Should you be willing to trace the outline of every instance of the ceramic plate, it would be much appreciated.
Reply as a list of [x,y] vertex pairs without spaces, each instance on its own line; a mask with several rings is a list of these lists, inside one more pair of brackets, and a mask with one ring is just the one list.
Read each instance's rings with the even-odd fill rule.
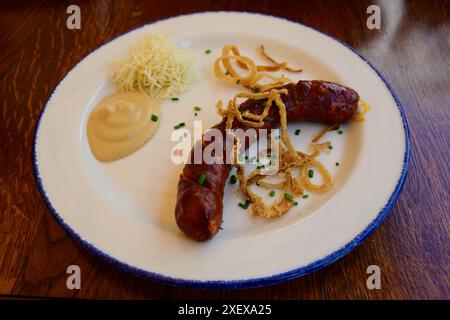
[[[145,277],[172,284],[199,287],[237,288],[270,284],[306,274],[331,263],[359,245],[380,223],[394,204],[403,185],[409,158],[409,136],[405,116],[393,91],[378,71],[355,51],[341,42],[306,26],[273,17],[246,13],[216,12],[175,17],[144,26],[121,36],[95,50],[74,67],[56,87],[42,112],[35,135],[34,156],[35,173],[42,196],[53,215],[73,237],[90,250],[125,269]],[[335,147],[331,153],[320,158],[332,173],[333,189],[326,193],[299,200],[299,204],[279,219],[269,221],[254,217],[237,205],[243,200],[236,194],[236,186],[226,183],[223,230],[211,241],[198,243],[187,238],[177,229],[174,216],[178,177],[183,166],[171,163],[171,151],[176,143],[170,139],[174,125],[184,121],[189,129],[194,122],[193,107],[199,104],[203,109],[197,118],[202,120],[205,129],[220,121],[214,106],[218,99],[227,100],[240,90],[216,79],[211,66],[224,44],[235,43],[244,54],[263,62],[256,48],[263,43],[272,56],[289,61],[292,66],[302,66],[305,72],[298,74],[285,74],[294,80],[305,79],[329,80],[354,88],[371,107],[364,123],[354,122],[342,126],[344,134],[329,133],[327,137]],[[198,82],[177,101],[167,100],[161,107],[161,123],[156,135],[140,150],[123,159],[109,163],[98,162],[91,153],[86,136],[86,125],[89,114],[96,103],[115,89],[110,77],[112,61],[126,55],[132,44],[148,33],[165,34],[181,46],[194,52]],[[296,147],[303,150],[313,135],[324,127],[319,124],[299,123],[288,126]],[[298,137],[293,134],[298,127],[302,130]]]

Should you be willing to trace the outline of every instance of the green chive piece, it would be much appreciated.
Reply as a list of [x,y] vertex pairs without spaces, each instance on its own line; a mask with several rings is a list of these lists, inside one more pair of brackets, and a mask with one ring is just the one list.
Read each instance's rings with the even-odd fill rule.
[[328,145],[330,146],[328,147],[330,150],[334,148],[333,147],[332,145]]
[[210,54],[211,52],[210,48],[209,50],[208,48],[206,51],[205,49],[205,54]]
[[229,72],[227,71],[223,74],[228,75],[229,75]]
[[236,83],[239,84],[240,83],[240,79],[237,79]]
[[270,117],[267,117],[262,121],[267,122],[271,122],[274,120]]
[[342,135],[344,131],[342,130],[338,130],[338,134]]
[[243,209],[248,209],[250,202],[249,200],[246,200],[245,203],[239,203],[239,206]]
[[339,166],[340,165],[339,162],[335,162],[337,163],[334,165]]
[[267,103],[267,101],[265,98],[262,103],[262,106],[265,107]]
[[294,201],[294,206],[297,206],[298,204],[297,200],[295,203]]
[[257,93],[261,92],[260,91],[260,88],[254,88],[254,92]]
[[151,115],[151,119],[153,122],[157,122],[158,120],[158,116],[153,114]]
[[309,195],[307,194],[305,194],[301,197],[304,199],[310,198],[309,197]]
[[275,160],[274,159],[270,159],[269,161],[269,165],[270,167],[275,165]]
[[179,125],[174,126],[174,129],[179,129],[183,127],[185,127],[185,123],[183,122],[181,123],[177,124]]
[[298,135],[300,134],[301,130],[302,129],[296,129],[295,131],[295,135],[299,136]]
[[284,196],[285,199],[289,201],[293,201],[293,199],[291,195],[287,193],[285,193]]
[[232,175],[230,178],[230,184],[236,184],[237,180],[238,180],[236,176],[237,175]]
[[272,197],[276,196],[275,195],[275,190],[274,192],[273,190],[269,192],[269,196]]
[[256,167],[258,168],[256,169],[261,169],[265,167],[265,165],[261,165]]
[[308,169],[308,176],[309,178],[313,178],[314,174],[314,171],[310,169],[309,171]]
[[194,116],[198,116],[198,114],[196,113],[194,113]]
[[201,107],[197,106],[196,107],[195,105],[194,110],[198,112],[202,110]]
[[205,174],[201,174],[199,177],[198,182],[199,185],[204,185],[204,184],[206,180],[206,176]]

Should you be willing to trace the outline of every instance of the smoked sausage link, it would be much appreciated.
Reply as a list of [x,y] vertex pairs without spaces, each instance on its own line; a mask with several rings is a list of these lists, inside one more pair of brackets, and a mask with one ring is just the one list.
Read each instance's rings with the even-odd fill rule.
[[[224,186],[232,166],[228,164],[194,164],[194,150],[199,147],[202,151],[211,142],[202,140],[196,143],[190,155],[191,162],[186,164],[180,176],[175,214],[177,225],[187,236],[198,241],[204,241],[212,238],[219,230],[222,222]],[[359,99],[358,93],[352,89],[330,82],[315,80],[311,81],[300,81],[296,84],[290,84],[278,87],[287,89],[289,93],[281,95],[286,108],[288,122],[311,121],[329,124],[341,124],[350,120],[356,111]],[[268,117],[272,121],[265,122],[263,129],[274,129],[280,127],[280,120],[277,106],[274,102],[270,108]],[[255,100],[249,99],[240,105],[239,109],[243,111],[247,110],[257,114],[262,112],[261,102],[258,106]],[[225,119],[212,128],[219,129],[225,137]],[[247,126],[235,120],[232,128],[246,130]],[[205,175],[206,179],[202,185],[198,182],[200,175]]]

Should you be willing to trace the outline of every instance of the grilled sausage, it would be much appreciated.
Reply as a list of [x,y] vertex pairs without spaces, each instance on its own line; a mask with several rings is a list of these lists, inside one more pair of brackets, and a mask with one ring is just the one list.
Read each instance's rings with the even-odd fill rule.
[[[212,142],[201,140],[196,143],[190,155],[191,159],[190,163],[186,164],[180,176],[175,214],[178,227],[188,236],[198,241],[204,241],[212,238],[220,228],[222,220],[224,186],[232,166],[228,164],[194,164],[193,158],[195,148],[200,148],[202,152],[206,146]],[[281,96],[286,107],[288,123],[305,120],[331,124],[339,124],[349,121],[355,113],[360,96],[352,89],[334,83],[314,80],[315,81],[300,81],[296,84],[290,84],[280,87],[287,89],[288,93]],[[269,111],[268,117],[271,121],[265,122],[263,129],[274,129],[280,127],[280,120],[277,106],[274,102]],[[263,108],[257,105],[255,100],[249,99],[240,105],[239,109],[243,111],[247,110],[253,113],[260,113]],[[212,128],[220,130],[225,135],[225,119]],[[233,129],[247,129],[247,126],[234,120]],[[207,177],[203,185],[198,184],[199,177],[203,174]]]

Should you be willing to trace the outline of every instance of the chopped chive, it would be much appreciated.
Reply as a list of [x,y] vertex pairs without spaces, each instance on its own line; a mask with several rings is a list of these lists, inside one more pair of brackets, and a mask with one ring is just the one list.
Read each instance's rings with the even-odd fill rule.
[[260,92],[260,88],[254,88],[254,90],[252,90],[256,93],[259,93]]
[[239,206],[243,209],[248,209],[250,202],[249,200],[246,200],[245,203],[239,203]]
[[223,74],[228,75],[229,75],[229,72],[227,71]]
[[295,131],[295,135],[299,136],[298,135],[300,134],[301,130],[302,129],[296,129]]
[[295,203],[294,201],[294,206],[297,206],[298,204],[297,200]]
[[172,97],[171,100],[174,101],[179,101],[179,98],[177,97]]
[[267,122],[271,122],[274,120],[270,117],[267,117],[262,121]]
[[153,114],[151,115],[151,119],[153,122],[157,122],[158,120],[158,116]]
[[273,190],[269,192],[269,196],[271,197],[275,196],[275,190],[274,192]]
[[256,167],[258,168],[256,169],[261,169],[265,167],[265,165],[261,165]]
[[287,193],[285,193],[284,196],[285,199],[289,201],[293,201],[293,199],[291,195]]
[[335,165],[338,166],[340,165],[339,162],[336,162]]
[[179,129],[183,127],[185,127],[185,123],[183,122],[181,123],[177,124],[179,125],[174,126],[174,129]]
[[338,134],[342,135],[343,134],[343,130],[338,130]]
[[237,79],[236,83],[239,84],[240,83],[240,79]]
[[237,182],[237,178],[236,175],[232,175],[230,178],[230,184],[235,184]]
[[198,116],[198,114],[196,113],[194,113],[194,116]]
[[195,105],[194,110],[198,112],[202,110],[201,107],[197,106],[196,107]]
[[310,198],[309,197],[309,195],[307,194],[305,194],[301,197],[304,199]]
[[262,106],[265,107],[267,103],[267,101],[265,98],[262,102]]
[[334,148],[332,147],[334,146],[330,145],[328,147],[330,150]]
[[204,184],[206,180],[206,176],[205,174],[201,174],[199,177],[198,182],[198,184],[203,185],[204,185]]
[[308,169],[308,176],[309,178],[313,178],[314,174],[314,171],[310,169],[309,171]]
[[206,51],[205,49],[205,54],[210,54],[211,52],[210,48],[209,50],[208,48]]

